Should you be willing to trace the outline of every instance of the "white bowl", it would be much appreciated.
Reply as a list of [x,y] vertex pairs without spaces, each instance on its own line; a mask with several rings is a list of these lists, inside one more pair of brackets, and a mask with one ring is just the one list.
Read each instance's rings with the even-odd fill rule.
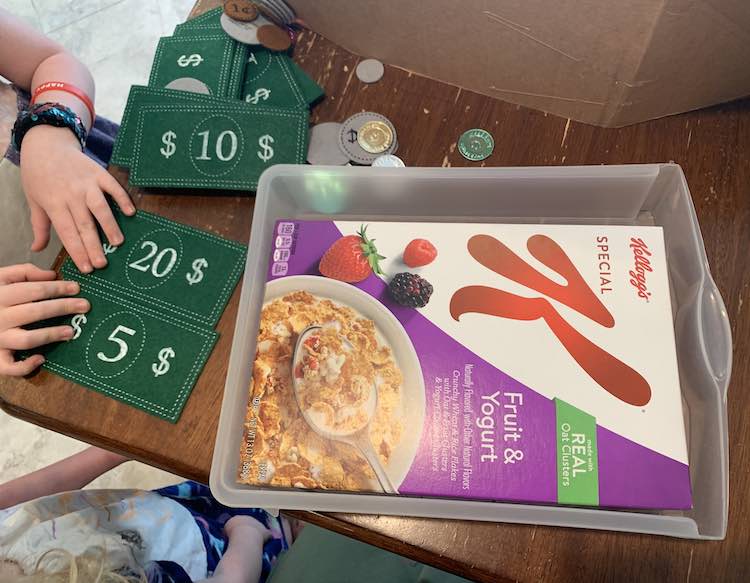
[[[286,277],[268,282],[265,293],[264,304],[295,291],[303,290],[323,299],[328,299],[353,309],[364,317],[374,321],[379,342],[390,347],[396,362],[403,376],[401,408],[399,412],[404,427],[401,442],[394,448],[388,463],[384,468],[394,486],[398,488],[405,478],[417,453],[422,433],[425,413],[425,391],[424,380],[420,363],[410,338],[397,318],[384,306],[373,297],[352,285],[324,277],[303,275]],[[378,482],[372,480],[373,489],[380,489]]]

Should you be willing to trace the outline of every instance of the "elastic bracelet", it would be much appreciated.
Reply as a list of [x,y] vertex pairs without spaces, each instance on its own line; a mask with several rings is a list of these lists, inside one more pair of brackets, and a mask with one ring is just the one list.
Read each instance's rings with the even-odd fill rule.
[[32,128],[39,125],[50,125],[56,127],[66,127],[72,131],[78,140],[83,151],[86,140],[87,132],[81,119],[73,110],[59,103],[42,103],[30,105],[29,110],[20,112],[15,122],[12,134],[12,141],[16,150],[20,152],[23,139],[27,132]]
[[93,103],[89,96],[76,86],[60,81],[49,81],[38,86],[34,91],[31,102],[34,103],[40,94],[47,91],[59,91],[68,93],[75,96],[81,101],[82,101],[90,113],[92,126],[95,118],[95,112]]

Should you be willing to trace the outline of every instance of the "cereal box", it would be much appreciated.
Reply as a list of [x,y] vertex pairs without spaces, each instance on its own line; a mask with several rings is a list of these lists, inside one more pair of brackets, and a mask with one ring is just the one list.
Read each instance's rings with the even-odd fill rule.
[[259,329],[238,471],[238,482],[269,487],[371,492],[401,495],[627,508],[690,509],[691,490],[663,235],[660,227],[321,221],[289,221],[276,223]]

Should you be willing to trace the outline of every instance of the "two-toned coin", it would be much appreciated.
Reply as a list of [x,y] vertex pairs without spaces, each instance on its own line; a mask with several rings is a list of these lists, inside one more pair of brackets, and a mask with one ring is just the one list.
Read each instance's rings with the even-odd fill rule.
[[[364,112],[353,115],[342,124],[339,136],[339,145],[342,151],[350,161],[360,164],[369,165],[381,154],[392,154],[397,144],[397,134],[394,126],[385,116],[372,112]],[[363,138],[364,143],[368,145],[368,149],[380,151],[369,151],[362,147],[359,137],[360,132],[364,127],[367,139]],[[371,122],[378,122],[383,125],[372,125]],[[386,144],[383,151],[383,144]]]

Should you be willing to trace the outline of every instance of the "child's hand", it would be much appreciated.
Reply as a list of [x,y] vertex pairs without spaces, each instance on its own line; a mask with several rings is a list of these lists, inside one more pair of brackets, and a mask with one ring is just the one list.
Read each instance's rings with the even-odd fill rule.
[[100,224],[109,242],[113,245],[120,245],[124,239],[107,202],[104,192],[110,194],[122,210],[129,215],[134,214],[135,209],[127,193],[109,173],[81,152],[79,143],[70,130],[46,125],[33,127],[25,136],[21,150],[21,171],[23,186],[29,203],[34,239],[31,249],[40,252],[49,242],[50,221],[55,228],[61,241],[79,270],[88,273],[107,264],[96,227],[96,221]]
[[67,325],[28,330],[23,330],[22,326],[38,321],[53,317],[87,312],[91,307],[86,299],[64,297],[76,295],[79,291],[79,285],[75,282],[55,280],[56,272],[42,270],[30,264],[24,264],[0,268],[0,375],[23,376],[30,373],[44,362],[44,356],[34,355],[23,361],[15,362],[14,357],[14,350],[26,350],[53,342],[72,339],[73,328]]
[[261,523],[257,520],[249,516],[241,515],[237,515],[229,519],[225,525],[224,530],[227,536],[230,540],[235,539],[256,539],[261,541],[261,543],[265,542],[271,538],[271,532]]

